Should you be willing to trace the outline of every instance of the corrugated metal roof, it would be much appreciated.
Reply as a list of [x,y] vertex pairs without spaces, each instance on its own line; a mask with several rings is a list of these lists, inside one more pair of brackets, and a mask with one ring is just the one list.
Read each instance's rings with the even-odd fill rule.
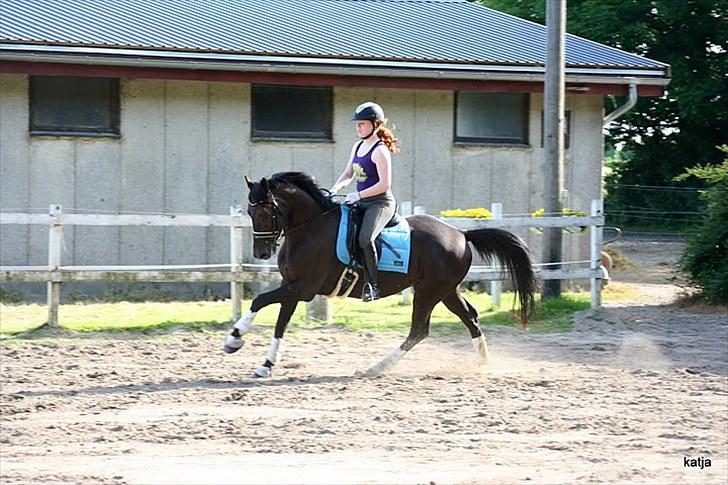
[[[498,65],[544,66],[546,57],[546,30],[543,26],[462,0],[120,0],[107,1],[87,0],[1,0],[0,5],[0,42],[6,43],[96,47],[319,58],[377,60]],[[627,68],[666,71],[668,65],[568,34],[566,41],[566,67]]]

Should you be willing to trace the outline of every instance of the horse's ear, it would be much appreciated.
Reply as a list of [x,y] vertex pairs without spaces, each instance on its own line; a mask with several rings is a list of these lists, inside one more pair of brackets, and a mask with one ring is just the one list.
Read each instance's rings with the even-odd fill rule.
[[246,174],[244,178],[249,189],[253,189],[252,188],[254,184]]
[[266,193],[269,191],[269,183],[267,179],[266,178],[262,178],[260,182],[261,185],[263,189]]

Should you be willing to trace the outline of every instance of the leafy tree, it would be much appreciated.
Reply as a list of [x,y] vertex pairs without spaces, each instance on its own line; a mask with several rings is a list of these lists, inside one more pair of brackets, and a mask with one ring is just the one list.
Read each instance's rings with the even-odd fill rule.
[[710,300],[717,302],[728,302],[728,144],[719,148],[727,155],[721,165],[699,165],[689,169],[676,179],[683,180],[693,176],[708,183],[709,187],[704,195],[708,205],[707,215],[698,226],[693,229],[684,254],[680,263],[681,268],[689,275],[691,281],[701,287],[705,296]]
[[[663,97],[640,98],[634,109],[607,128],[607,147],[622,147],[621,155],[612,166],[613,174],[606,180],[612,185],[606,199],[607,212],[614,212],[632,208],[665,211],[693,211],[701,208],[701,203],[692,191],[679,190],[683,182],[674,180],[676,176],[697,163],[720,163],[722,156],[717,148],[728,140],[728,0],[567,0],[567,32],[669,64],[672,70],[672,81]],[[545,0],[478,0],[483,5],[533,21],[544,24]],[[641,190],[629,185],[676,186],[677,190]],[[608,111],[622,103],[623,99],[606,99]]]

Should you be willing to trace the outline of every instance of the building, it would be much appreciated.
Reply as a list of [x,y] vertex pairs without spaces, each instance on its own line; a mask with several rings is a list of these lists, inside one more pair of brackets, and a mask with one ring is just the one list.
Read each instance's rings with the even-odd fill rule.
[[[367,99],[381,103],[403,146],[394,160],[394,190],[399,200],[425,206],[430,214],[447,208],[488,207],[491,202],[503,202],[505,214],[528,213],[542,207],[542,97],[546,50],[546,28],[463,0],[230,0],[210,2],[179,0],[92,2],[77,0],[3,0],[0,15],[0,210],[14,212],[46,211],[50,203],[60,203],[66,211],[110,213],[228,213],[229,205],[245,203],[243,176],[260,177],[288,169],[312,173],[323,186],[330,186],[344,166],[355,138],[349,119],[354,107]],[[641,96],[661,96],[670,78],[668,65],[569,35],[566,40],[567,122],[566,182],[568,208],[586,211],[601,191],[603,100],[605,95],[627,95],[631,84]],[[228,234],[215,229],[145,228],[78,228],[67,232],[63,257],[65,265],[216,263],[228,261]],[[1,265],[41,265],[47,262],[47,231],[40,227],[2,226]],[[566,257],[586,257],[586,246],[575,236],[566,242]],[[523,233],[530,245],[539,246],[537,235]]]

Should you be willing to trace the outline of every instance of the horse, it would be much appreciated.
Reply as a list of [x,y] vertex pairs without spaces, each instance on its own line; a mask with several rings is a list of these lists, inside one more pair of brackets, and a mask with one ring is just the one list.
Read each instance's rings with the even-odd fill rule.
[[[225,339],[223,352],[234,353],[244,345],[243,337],[250,329],[257,312],[270,304],[279,303],[280,308],[274,332],[264,363],[253,371],[253,377],[269,377],[282,352],[282,340],[290,319],[299,302],[310,301],[317,295],[331,295],[337,293],[341,276],[347,267],[336,258],[335,245],[341,215],[340,204],[334,201],[330,193],[317,185],[312,177],[302,172],[281,172],[255,182],[245,177],[249,191],[247,212],[252,220],[255,258],[270,259],[278,247],[281,237],[286,236],[278,252],[277,263],[282,279],[280,287],[257,296],[246,313],[235,323],[231,332]],[[486,260],[498,259],[507,269],[519,301],[519,321],[524,327],[533,308],[537,284],[528,248],[522,240],[508,231],[490,228],[462,231],[430,215],[407,216],[411,234],[410,264],[407,273],[379,272],[379,284],[382,298],[413,287],[414,292],[410,332],[403,343],[384,359],[367,370],[365,375],[374,376],[387,371],[418,343],[429,335],[431,312],[440,301],[463,322],[470,334],[476,354],[484,364],[488,359],[488,349],[477,311],[462,295],[458,288],[473,262],[470,243],[478,254]],[[361,295],[363,278],[359,277],[349,295]]]

